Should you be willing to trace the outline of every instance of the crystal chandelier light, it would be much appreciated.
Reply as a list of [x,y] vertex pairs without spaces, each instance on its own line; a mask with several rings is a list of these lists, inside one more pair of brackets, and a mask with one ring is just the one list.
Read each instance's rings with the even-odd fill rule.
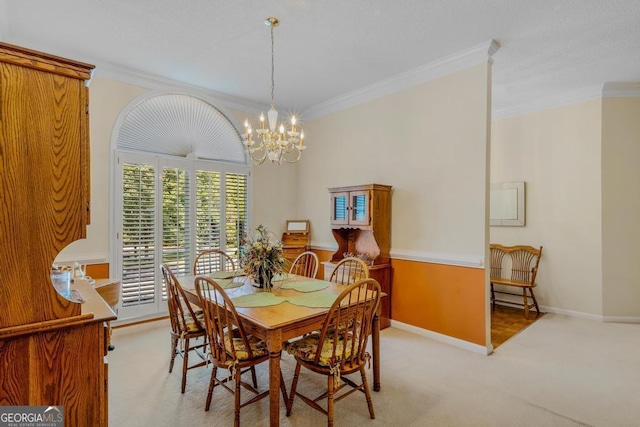
[[291,116],[289,128],[285,127],[285,122],[278,123],[278,113],[275,108],[274,95],[274,39],[273,32],[275,27],[279,25],[279,20],[274,17],[270,17],[265,20],[265,25],[270,26],[271,44],[271,107],[267,115],[269,127],[265,127],[265,117],[262,112],[259,118],[260,122],[259,128],[254,129],[248,120],[244,121],[245,132],[242,136],[243,141],[248,148],[249,153],[255,164],[262,164],[267,158],[273,163],[283,164],[281,162],[296,163],[301,157],[301,153],[306,147],[304,143],[304,131],[297,126],[297,120],[295,116]]

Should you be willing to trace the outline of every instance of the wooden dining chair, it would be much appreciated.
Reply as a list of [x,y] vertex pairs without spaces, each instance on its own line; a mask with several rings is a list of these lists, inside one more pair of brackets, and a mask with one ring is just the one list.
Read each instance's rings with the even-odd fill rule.
[[232,271],[236,270],[234,260],[225,252],[217,249],[209,249],[211,250],[206,250],[198,254],[194,262],[192,270],[194,275],[199,275],[208,274],[217,271]]
[[333,270],[328,280],[332,282],[343,284],[351,284],[362,279],[369,278],[369,269],[366,263],[361,259],[353,257],[350,257],[340,260]]
[[[505,246],[498,244],[490,244],[491,265],[490,270],[490,288],[492,309],[495,310],[496,301],[505,304],[523,306],[525,319],[529,319],[529,311],[535,307],[537,318],[541,313],[533,290],[537,286],[536,278],[542,253],[543,247],[537,248],[525,245]],[[522,297],[522,304],[512,300],[497,299],[495,294],[502,294]],[[495,289],[494,285],[516,288],[521,290],[521,294]]]
[[[306,404],[328,416],[328,426],[333,426],[334,418],[334,403],[357,391],[364,392],[371,420],[375,418],[374,410],[365,370],[365,366],[371,357],[366,349],[368,338],[372,331],[373,319],[380,300],[381,289],[379,283],[373,279],[362,279],[348,286],[338,297],[331,307],[326,317],[322,328],[319,333],[313,333],[291,343],[284,344],[286,351],[295,357],[296,366],[287,406],[287,417],[291,414],[295,397],[299,396]],[[302,367],[327,377],[327,391],[315,398],[308,397],[297,391],[300,372]],[[362,383],[358,384],[346,376],[359,371]],[[316,403],[324,398],[328,399],[326,409]],[[353,388],[338,396],[338,392],[347,385]]]
[[298,255],[291,266],[289,273],[312,278],[316,277],[319,265],[318,258],[314,252],[308,251]]
[[[221,286],[211,278],[199,275],[195,280],[195,286],[204,314],[205,326],[209,340],[209,353],[211,357],[212,370],[206,402],[205,411],[209,410],[215,386],[220,385],[226,390],[235,395],[235,409],[234,426],[238,427],[240,423],[240,409],[269,395],[269,390],[259,393],[257,389],[254,366],[269,360],[269,355],[266,343],[256,337],[246,333],[231,300]],[[255,394],[251,399],[241,403],[241,386]],[[251,371],[253,375],[253,385],[242,381],[242,376],[246,371]],[[285,384],[280,374],[280,387],[285,404],[288,400]],[[217,368],[228,370],[230,375],[224,379],[217,379]],[[228,378],[235,379],[235,389],[226,385]]]
[[[187,376],[187,371],[194,368],[204,366],[206,362],[206,348],[207,342],[203,316],[201,311],[196,311],[187,300],[183,290],[171,269],[166,265],[162,263],[161,268],[167,292],[167,299],[171,324],[171,357],[169,369],[169,373],[172,372],[176,355],[180,355],[183,359],[181,393],[185,392]],[[203,361],[193,365],[189,365],[189,353],[196,353]],[[202,341],[192,345],[192,340],[202,338]]]

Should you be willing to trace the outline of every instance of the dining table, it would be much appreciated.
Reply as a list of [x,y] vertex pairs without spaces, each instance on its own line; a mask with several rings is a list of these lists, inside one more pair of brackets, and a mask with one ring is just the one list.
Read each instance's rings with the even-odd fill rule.
[[[246,277],[237,277],[223,278],[221,272],[216,272],[209,276],[221,284],[233,302],[239,318],[245,331],[265,341],[269,354],[269,376],[270,426],[278,426],[280,419],[280,360],[284,342],[314,331],[321,329],[332,303],[347,286],[312,278],[287,274],[274,278],[273,286],[269,290],[254,287],[252,280]],[[380,379],[380,346],[379,337],[380,327],[379,322],[380,306],[373,318],[372,335],[373,389],[378,392],[381,386]],[[194,283],[195,275],[178,276],[178,280],[189,302],[199,306],[201,305]],[[269,304],[265,306],[260,301],[274,300]]]

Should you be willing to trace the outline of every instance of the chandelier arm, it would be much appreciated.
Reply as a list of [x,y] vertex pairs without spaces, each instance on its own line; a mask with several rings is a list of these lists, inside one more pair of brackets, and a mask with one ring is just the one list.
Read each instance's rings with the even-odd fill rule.
[[295,163],[299,161],[301,157],[301,153],[303,153],[299,150],[297,150],[297,156],[296,158],[291,160],[289,159],[284,155],[282,156],[285,162],[290,163]]
[[248,149],[248,153],[251,158],[256,165],[262,164],[266,159],[267,157],[267,150],[265,149],[260,149],[259,152],[262,151],[263,153],[262,157],[258,156],[254,156],[254,154],[249,150]]

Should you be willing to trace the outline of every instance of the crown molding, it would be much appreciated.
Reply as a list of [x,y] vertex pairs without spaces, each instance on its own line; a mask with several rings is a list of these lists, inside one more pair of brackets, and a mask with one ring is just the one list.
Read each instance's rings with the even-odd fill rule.
[[529,100],[516,100],[512,106],[502,108],[498,107],[493,109],[492,114],[492,119],[499,119],[536,112],[594,99],[602,97],[602,85],[597,85],[552,95],[541,98],[537,98]]
[[[67,51],[42,44],[25,43],[21,40],[15,40],[10,42],[22,46],[29,46],[29,48],[45,52],[95,65],[92,77],[101,77],[153,90],[164,90],[191,93],[206,96],[229,108],[240,110],[249,113],[257,114],[264,110],[264,105],[244,98],[237,97],[220,92],[153,74],[137,70],[87,55],[78,54],[77,52]],[[2,31],[3,17],[0,17],[0,29]],[[0,0],[0,12],[2,12],[2,0]]]
[[492,56],[499,48],[499,44],[494,40],[490,40],[484,43],[451,55],[381,81],[323,102],[304,111],[301,115],[307,121],[335,112],[387,95],[391,94],[418,84],[426,82],[441,77],[486,61],[492,63]]
[[602,92],[602,97],[640,97],[640,81],[636,81],[634,82],[611,82],[605,83]]
[[150,89],[171,90],[187,91],[188,92],[201,94],[218,101],[227,107],[257,114],[264,109],[264,105],[241,98],[175,80],[149,73],[144,72],[96,59],[92,62],[96,65],[94,76],[102,77]]

